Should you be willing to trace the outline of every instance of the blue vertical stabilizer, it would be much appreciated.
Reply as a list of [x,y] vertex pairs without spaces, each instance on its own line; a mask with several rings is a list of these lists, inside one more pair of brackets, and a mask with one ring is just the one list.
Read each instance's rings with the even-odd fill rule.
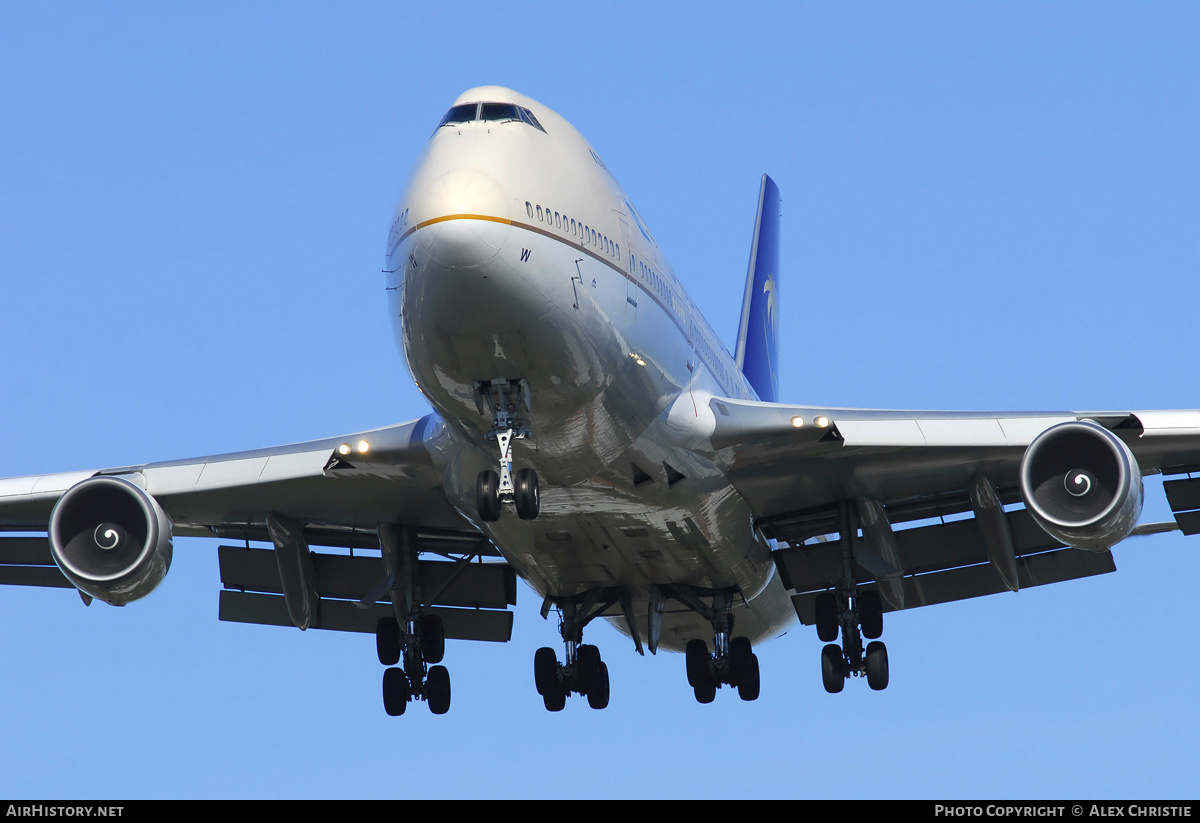
[[762,401],[778,402],[778,307],[780,195],[778,187],[769,176],[763,175],[738,334],[735,361]]

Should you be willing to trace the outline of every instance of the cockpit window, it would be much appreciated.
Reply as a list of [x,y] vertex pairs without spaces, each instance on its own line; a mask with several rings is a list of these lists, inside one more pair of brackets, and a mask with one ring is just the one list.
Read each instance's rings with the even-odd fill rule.
[[502,103],[483,103],[481,109],[480,119],[486,121],[498,121],[519,120],[521,119],[518,107],[512,104]]
[[520,110],[521,116],[523,120],[544,133],[546,131],[530,110],[522,107]]
[[439,123],[439,127],[457,123],[470,122],[476,119],[478,104],[476,103],[457,105],[451,108]]
[[438,127],[476,121],[504,122],[515,121],[523,122],[545,133],[544,129],[534,115],[526,108],[509,103],[485,102],[456,105],[452,107],[442,119]]

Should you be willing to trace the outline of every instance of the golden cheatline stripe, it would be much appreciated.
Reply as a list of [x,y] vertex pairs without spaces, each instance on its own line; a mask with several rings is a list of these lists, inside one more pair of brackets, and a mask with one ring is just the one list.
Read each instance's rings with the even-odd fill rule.
[[512,225],[512,221],[508,219],[488,215],[478,214],[467,214],[463,213],[443,216],[427,220],[413,226],[406,235],[418,229],[442,222],[461,219],[469,219],[495,222],[508,225]]
[[[459,213],[433,218],[414,225],[405,231],[397,241],[397,245],[417,230],[431,225],[452,220],[469,219],[494,222],[531,231],[563,244],[576,251],[586,254],[608,267],[639,288],[641,292],[658,305],[687,340],[692,341],[692,336],[689,330],[672,309],[650,288],[645,284],[641,283],[633,273],[626,271],[613,261],[582,244],[577,244],[539,226],[496,216],[480,214]],[[718,370],[714,364],[708,364],[715,375]],[[714,363],[720,362],[714,355]],[[719,386],[722,379],[717,376]]]

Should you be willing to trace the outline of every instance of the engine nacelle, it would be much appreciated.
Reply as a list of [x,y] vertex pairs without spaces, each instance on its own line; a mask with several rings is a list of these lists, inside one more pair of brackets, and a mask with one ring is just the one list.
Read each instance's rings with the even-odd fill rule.
[[96,476],[74,485],[59,499],[51,514],[49,525],[49,540],[53,558],[64,575],[82,592],[114,605],[123,605],[146,596],[158,586],[168,571],[172,557],[172,527],[168,517],[152,497],[136,485],[118,477]]
[[1056,425],[1041,433],[1027,448],[1020,467],[1020,488],[1028,511],[1042,529],[1068,546],[1104,551],[1129,536],[1140,516],[1143,503],[1143,486],[1139,467],[1134,456],[1124,442],[1104,427],[1089,421],[1073,421]]

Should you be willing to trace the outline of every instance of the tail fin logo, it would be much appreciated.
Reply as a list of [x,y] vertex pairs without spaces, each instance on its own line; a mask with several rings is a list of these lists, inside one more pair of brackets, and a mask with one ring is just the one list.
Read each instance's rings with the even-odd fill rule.
[[[763,353],[770,376],[772,387],[777,386],[778,380],[776,369],[776,361],[777,355],[776,348],[778,336],[777,329],[778,322],[777,299],[777,286],[773,274],[768,274],[763,285],[763,294],[765,298],[765,306],[764,311],[766,321],[763,325],[764,347]],[[776,399],[774,389],[770,398],[773,403]]]
[[767,321],[770,327],[772,337],[775,337],[777,333],[778,317],[776,309],[777,289],[773,275],[768,275],[763,287],[763,292],[766,296],[766,309]]

